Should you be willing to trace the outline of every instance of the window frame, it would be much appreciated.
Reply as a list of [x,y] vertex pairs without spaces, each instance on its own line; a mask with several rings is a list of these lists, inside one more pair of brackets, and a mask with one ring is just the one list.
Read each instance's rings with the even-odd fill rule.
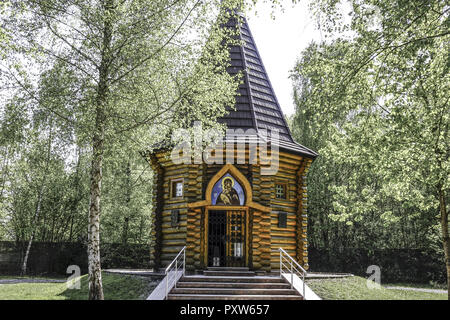
[[[280,200],[285,201],[289,200],[289,187],[288,182],[280,181],[275,181],[275,188],[274,193],[275,200]],[[277,187],[278,185],[282,186],[284,190],[284,197],[278,197]]]
[[[184,187],[184,178],[176,178],[170,180],[170,189],[169,191],[170,195],[170,199],[183,199],[184,197],[185,188]],[[176,193],[176,185],[177,183],[181,183],[182,185],[182,194],[181,196],[177,196]]]

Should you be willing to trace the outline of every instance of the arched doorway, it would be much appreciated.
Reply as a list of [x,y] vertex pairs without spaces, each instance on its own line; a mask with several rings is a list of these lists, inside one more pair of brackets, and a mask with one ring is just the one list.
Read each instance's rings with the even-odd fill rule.
[[249,196],[251,199],[251,188],[246,178],[233,166],[226,166],[215,175],[211,180],[206,191],[206,196],[207,200],[210,205],[206,206],[205,225],[207,226],[206,237],[207,246],[206,250],[207,256],[207,267],[243,267],[248,265],[248,206],[245,205]]
[[248,202],[251,201],[252,193],[251,186],[245,177],[233,165],[226,165],[211,179],[206,190],[206,200],[208,204],[205,208],[206,244],[206,265],[210,267],[242,267],[248,265],[248,250],[249,246],[248,231],[249,224],[248,219],[249,211]]
[[[270,216],[270,208],[253,202],[252,188],[246,177],[232,164],[226,164],[211,178],[206,187],[204,200],[188,204],[192,214],[191,221],[195,224],[196,218],[201,216],[197,229],[200,233],[190,233],[189,237],[188,254],[192,253],[192,257],[195,261],[196,238],[200,248],[198,253],[203,267],[225,267],[252,266],[252,249],[254,245],[252,238],[255,234],[255,224],[249,219],[256,214],[259,218],[263,212]],[[259,234],[265,227],[258,226],[256,233],[259,240]],[[195,225],[191,229],[195,230]]]

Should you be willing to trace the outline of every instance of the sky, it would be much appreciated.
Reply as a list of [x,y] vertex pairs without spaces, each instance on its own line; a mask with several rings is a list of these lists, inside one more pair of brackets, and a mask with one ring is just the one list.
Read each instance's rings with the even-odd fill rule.
[[306,48],[312,40],[321,41],[321,34],[315,27],[315,23],[308,10],[307,1],[302,1],[299,4],[293,5],[288,1],[284,1],[284,13],[279,9],[275,11],[275,21],[271,18],[270,14],[272,11],[270,4],[259,1],[254,10],[247,12],[246,16],[252,33],[262,59],[265,68],[267,72],[282,110],[287,115],[292,115],[295,111],[293,100],[292,82],[289,78],[289,73],[293,68],[302,50]]

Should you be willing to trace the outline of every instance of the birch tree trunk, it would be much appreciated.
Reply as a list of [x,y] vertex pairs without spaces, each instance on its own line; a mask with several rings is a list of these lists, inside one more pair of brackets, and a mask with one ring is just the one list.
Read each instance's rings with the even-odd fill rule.
[[103,108],[97,106],[97,115],[96,124],[97,128],[93,140],[93,155],[91,173],[90,202],[89,213],[88,236],[88,254],[89,276],[89,300],[103,300],[104,298],[102,284],[100,258],[100,241],[99,237],[100,231],[100,201],[101,193],[102,171],[102,166],[104,135],[104,130],[102,118]]
[[105,129],[105,124],[106,120],[105,113],[105,108],[107,104],[108,94],[108,79],[110,63],[110,50],[112,35],[112,12],[114,8],[113,0],[104,0],[105,18],[103,32],[103,41],[96,102],[96,113],[95,126],[92,144],[93,155],[91,169],[90,203],[89,212],[88,237],[88,254],[89,276],[89,300],[103,300],[104,298],[102,283],[100,257],[100,219],[101,209],[100,205],[102,176],[102,166],[104,149]]
[[131,214],[130,201],[131,203],[131,166],[129,161],[128,160],[125,172],[126,174],[126,195],[125,204],[127,209],[125,214],[124,221],[122,236],[122,243],[126,244],[128,239],[129,222]]
[[47,155],[45,161],[45,165],[43,169],[43,173],[38,194],[38,199],[32,226],[32,233],[30,239],[28,243],[26,252],[25,254],[21,272],[22,275],[25,275],[26,273],[28,259],[31,248],[35,235],[39,218],[41,207],[43,193],[46,179],[45,175],[49,168],[49,165],[51,153],[51,148],[53,136],[53,122],[50,117],[49,128],[49,132],[47,146]]
[[33,221],[32,229],[32,233],[29,241],[27,247],[25,254],[24,259],[22,266],[21,273],[22,276],[26,274],[28,258],[35,235],[37,222],[38,222],[41,205],[43,192],[44,188],[44,184],[42,182],[38,195],[38,200]]
[[447,280],[448,300],[450,300],[450,251],[449,253],[450,247],[450,241],[448,221],[448,211],[447,213],[445,194],[441,187],[439,190],[440,209],[441,215],[441,225],[443,242],[443,246],[445,258],[447,276]]

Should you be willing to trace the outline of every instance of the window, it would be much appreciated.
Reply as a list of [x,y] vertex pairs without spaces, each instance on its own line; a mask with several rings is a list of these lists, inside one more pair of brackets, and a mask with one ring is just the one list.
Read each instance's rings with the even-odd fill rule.
[[183,197],[183,179],[178,179],[176,180],[172,180],[171,185],[171,198],[179,198]]
[[179,222],[179,210],[172,210],[171,213],[171,226],[173,227],[177,227]]
[[286,228],[287,226],[287,213],[285,212],[279,212],[278,215],[278,227],[281,228]]
[[278,183],[276,184],[275,185],[275,195],[276,199],[287,199],[287,185],[283,183]]

